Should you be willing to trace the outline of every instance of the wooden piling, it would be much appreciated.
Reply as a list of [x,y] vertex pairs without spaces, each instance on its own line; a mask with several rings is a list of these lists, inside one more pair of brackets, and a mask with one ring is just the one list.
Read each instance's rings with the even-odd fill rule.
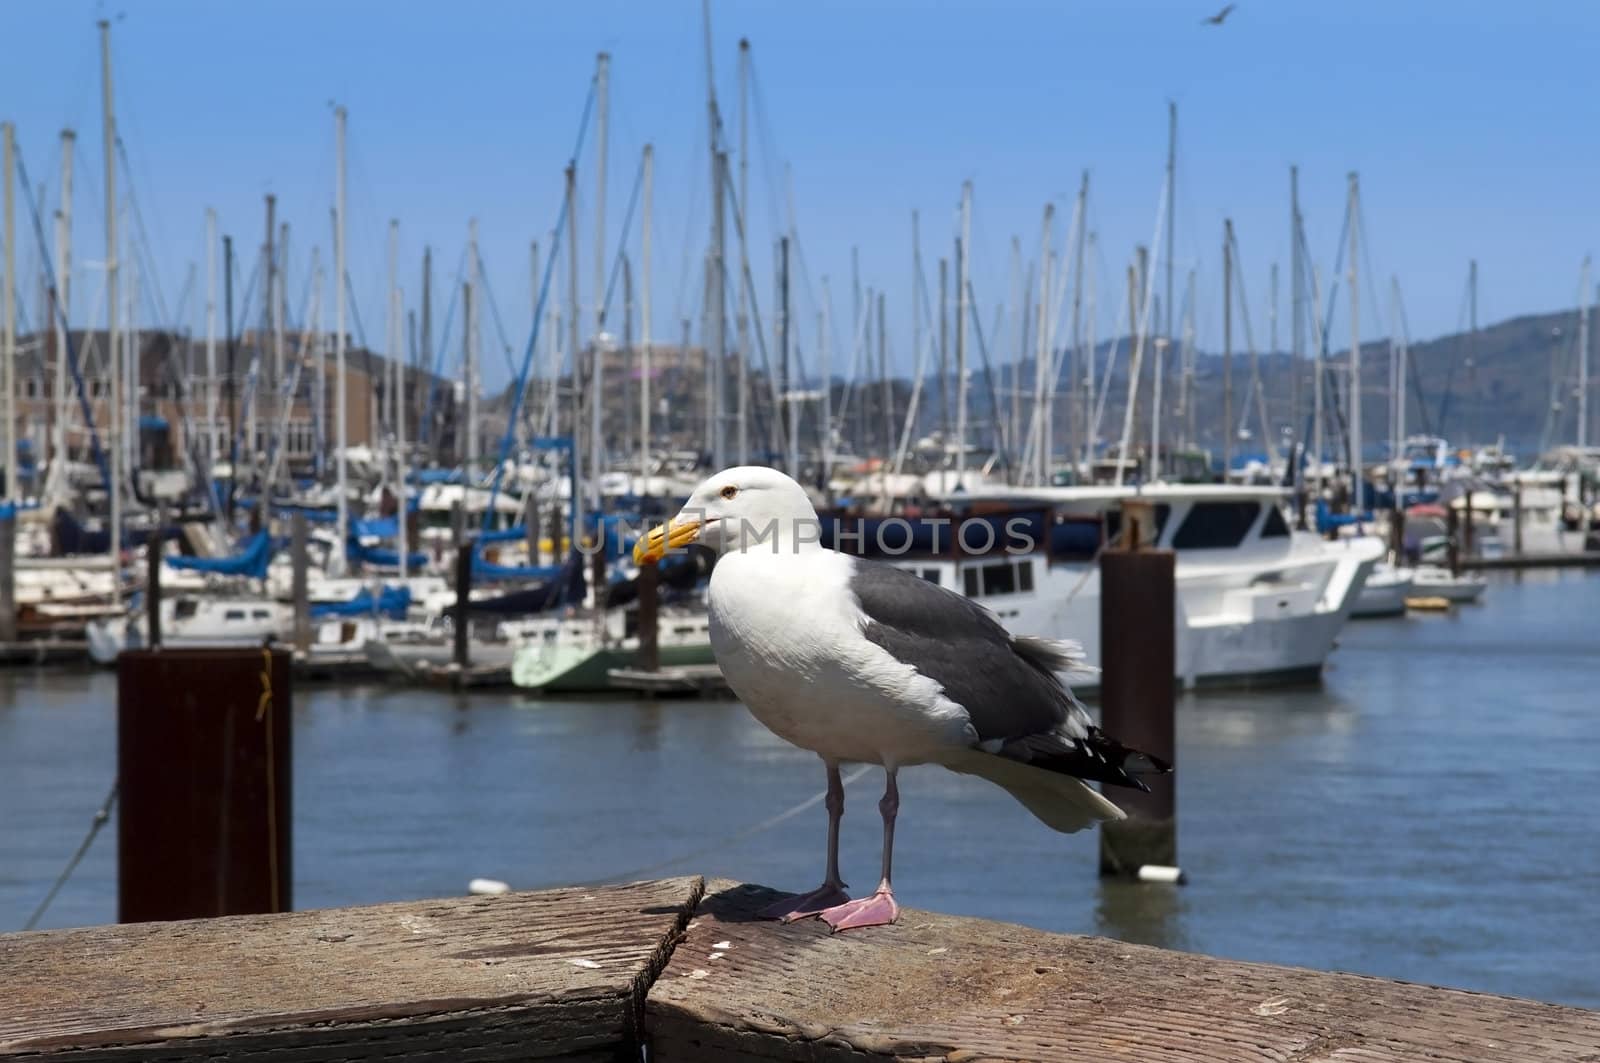
[[1464,521],[1462,527],[1462,551],[1466,557],[1474,556],[1474,524],[1473,493],[1470,487],[1465,491],[1464,502]]
[[1461,572],[1460,525],[1459,510],[1452,504],[1447,504],[1446,509],[1446,540],[1447,562],[1449,570],[1453,576],[1457,575]]
[[10,644],[17,641],[18,621],[15,594],[15,543],[16,511],[15,506],[9,503],[0,503],[0,644]]
[[162,645],[161,612],[162,587],[161,581],[163,533],[165,521],[165,504],[158,504],[155,522],[150,539],[146,543],[147,572],[145,594],[148,644],[149,648],[158,648]]
[[638,599],[637,615],[638,627],[638,669],[647,672],[657,672],[660,666],[659,637],[659,565],[648,564],[640,567],[637,579]]
[[[1173,763],[1175,731],[1175,553],[1146,545],[1154,539],[1154,511],[1150,503],[1130,498],[1122,503],[1122,535],[1118,544],[1100,553],[1101,725],[1122,743]],[[1177,866],[1174,775],[1147,778],[1150,792],[1119,788],[1107,795],[1129,815],[1127,819],[1103,824],[1100,833],[1100,874],[1134,876],[1142,865]]]
[[1521,481],[1513,482],[1513,553],[1519,557],[1523,552],[1523,511],[1522,488]]
[[291,906],[291,698],[289,654],[264,648],[178,649],[124,651],[118,659],[118,771],[121,806],[118,817],[118,909],[121,922],[287,911]]
[[1403,564],[1405,549],[1405,538],[1406,524],[1405,511],[1397,505],[1390,512],[1390,542],[1391,562],[1397,566]]
[[461,502],[456,502],[453,507],[452,519],[455,548],[455,580],[456,604],[453,631],[453,659],[459,675],[465,675],[470,665],[470,592],[472,576],[472,559],[476,543],[466,535],[466,512]]
[[310,652],[312,636],[309,611],[308,562],[308,522],[304,512],[297,509],[292,516],[291,529],[292,595],[294,619],[294,645],[296,652],[303,655]]
[[537,494],[531,488],[526,500],[525,519],[526,545],[529,565],[536,567],[542,564],[540,516]]
[[560,564],[564,560],[567,550],[564,544],[563,532],[564,526],[559,502],[552,505],[550,515],[550,522],[552,549],[552,564]]

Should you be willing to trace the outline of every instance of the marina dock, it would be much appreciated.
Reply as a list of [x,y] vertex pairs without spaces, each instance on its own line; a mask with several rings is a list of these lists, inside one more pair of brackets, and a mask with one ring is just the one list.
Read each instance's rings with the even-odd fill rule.
[[1050,934],[1001,923],[907,910],[895,926],[835,935],[816,920],[787,925],[753,920],[752,913],[775,895],[764,888],[691,877],[631,884],[172,923],[148,923],[0,937],[0,1057],[70,1061],[331,1059],[354,1060],[650,1059],[654,1061],[945,1059],[1067,1060],[1117,1058],[1256,1059],[1319,1061],[1591,1059],[1600,1053],[1600,1013],[1374,978],[1228,961],[1098,938]]

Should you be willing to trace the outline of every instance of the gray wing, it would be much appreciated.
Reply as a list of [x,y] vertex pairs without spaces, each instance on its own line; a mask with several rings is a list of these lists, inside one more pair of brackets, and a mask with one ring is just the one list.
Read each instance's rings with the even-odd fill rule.
[[852,557],[854,569],[850,584],[865,619],[863,632],[868,639],[943,687],[947,697],[964,707],[981,742],[1013,739],[1063,729],[1077,738],[1087,733],[1088,719],[1052,671],[1069,664],[1055,644],[1044,640],[1013,637],[988,610],[967,598],[894,566]]
[[946,696],[966,709],[981,750],[1059,773],[1147,790],[1135,776],[1168,770],[1164,762],[1124,747],[1098,729],[1055,673],[1077,663],[1058,642],[1010,634],[988,610],[959,594],[891,565],[851,557],[853,569],[850,585],[863,615],[863,634],[872,642],[942,686]]

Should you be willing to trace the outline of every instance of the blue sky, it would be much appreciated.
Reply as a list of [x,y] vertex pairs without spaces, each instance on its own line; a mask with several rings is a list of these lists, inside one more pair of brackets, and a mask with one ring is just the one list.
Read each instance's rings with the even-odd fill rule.
[[[1265,343],[1269,265],[1288,267],[1287,166],[1298,163],[1309,237],[1327,283],[1342,216],[1347,171],[1360,171],[1374,280],[1387,305],[1389,276],[1400,277],[1414,338],[1452,331],[1461,324],[1467,259],[1480,260],[1482,320],[1573,304],[1600,182],[1600,105],[1591,74],[1600,9],[1586,3],[1406,3],[1243,0],[1220,29],[1198,25],[1215,2],[1007,0],[962,4],[886,0],[724,1],[714,4],[714,60],[725,120],[735,129],[737,39],[751,39],[759,105],[751,116],[751,251],[763,310],[772,304],[771,252],[791,190],[806,276],[796,291],[802,345],[810,362],[821,276],[829,275],[839,342],[849,335],[851,247],[859,247],[863,283],[886,291],[895,363],[910,367],[911,210],[920,210],[928,280],[950,248],[961,182],[974,182],[973,281],[987,331],[1011,287],[1010,238],[1035,258],[1043,203],[1057,202],[1056,246],[1063,247],[1079,172],[1090,170],[1102,337],[1110,334],[1124,268],[1136,244],[1151,241],[1160,193],[1169,98],[1180,106],[1176,263],[1199,268],[1197,324],[1204,347],[1220,344],[1220,249],[1223,218],[1234,219],[1258,342]],[[440,299],[448,292],[472,216],[509,342],[519,355],[531,322],[530,239],[547,243],[597,50],[613,54],[607,245],[613,254],[644,142],[657,148],[653,334],[676,338],[680,317],[696,317],[708,217],[703,54],[699,3],[281,2],[245,5],[179,0],[12,2],[0,4],[0,116],[15,121],[30,177],[56,184],[59,129],[79,129],[77,219],[79,318],[87,317],[103,253],[97,17],[112,16],[119,120],[170,314],[191,263],[200,271],[184,319],[198,330],[204,274],[203,208],[214,205],[248,269],[262,238],[264,193],[278,194],[280,217],[291,222],[291,292],[298,303],[313,242],[329,261],[334,156],[331,100],[350,111],[350,269],[367,338],[381,345],[386,221],[401,219],[402,284],[415,305],[422,245],[433,245]],[[593,267],[594,155],[580,159],[580,279],[587,307]],[[485,378],[497,384],[508,376],[495,323],[484,320]],[[1363,335],[1384,335],[1385,323],[1363,290]],[[1340,309],[1333,342],[1346,343],[1349,316]],[[33,259],[31,234],[19,254],[23,271]]]

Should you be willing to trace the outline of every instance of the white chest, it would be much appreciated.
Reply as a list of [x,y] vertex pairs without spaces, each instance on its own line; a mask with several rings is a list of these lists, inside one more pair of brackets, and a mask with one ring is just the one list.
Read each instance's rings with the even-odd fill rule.
[[730,686],[762,724],[791,743],[832,759],[903,764],[936,759],[939,750],[971,743],[966,712],[944,698],[938,686],[861,636],[861,617],[848,590],[850,560],[831,552],[819,552],[815,561],[750,553],[725,555],[713,575],[709,596],[711,645]]

